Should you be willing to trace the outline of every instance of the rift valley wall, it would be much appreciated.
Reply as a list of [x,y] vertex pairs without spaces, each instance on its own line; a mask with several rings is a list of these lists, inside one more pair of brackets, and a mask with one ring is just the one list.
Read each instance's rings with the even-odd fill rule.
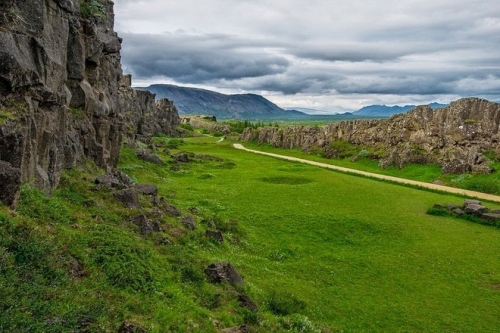
[[335,154],[330,144],[335,141],[344,140],[352,144],[363,145],[374,148],[383,153],[380,159],[380,167],[391,165],[402,167],[408,163],[436,163],[442,165],[444,173],[491,172],[490,161],[485,155],[486,151],[500,156],[500,104],[476,98],[466,98],[451,103],[448,107],[434,110],[427,106],[420,106],[404,114],[397,114],[387,120],[363,120],[347,121],[331,124],[323,128],[302,126],[288,127],[284,129],[268,127],[257,130],[246,129],[241,138],[246,141],[257,140],[259,144],[266,143],[283,148],[299,148],[305,151],[315,151],[319,149],[327,156]]
[[34,181],[36,186],[48,192],[58,184],[62,170],[75,167],[88,158],[107,170],[117,165],[121,141],[125,138],[133,139],[158,133],[173,134],[180,120],[172,103],[166,100],[156,102],[153,94],[133,90],[130,86],[131,77],[122,75],[120,60],[121,40],[114,31],[113,1],[107,0],[91,1],[81,0],[3,0],[0,4],[0,154],[1,168],[20,174],[20,181]]

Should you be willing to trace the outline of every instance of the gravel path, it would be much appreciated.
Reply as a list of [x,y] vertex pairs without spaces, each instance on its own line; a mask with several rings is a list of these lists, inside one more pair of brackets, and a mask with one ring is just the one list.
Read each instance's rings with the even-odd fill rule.
[[391,181],[404,184],[408,184],[430,189],[442,191],[485,200],[497,202],[500,202],[500,196],[493,195],[489,194],[461,189],[435,184],[422,182],[400,178],[378,174],[352,169],[332,165],[298,158],[289,156],[258,151],[245,148],[242,144],[234,144],[233,146],[237,149],[268,156],[274,157],[291,161],[294,161],[326,168],[340,171],[352,174],[357,174],[373,178]]

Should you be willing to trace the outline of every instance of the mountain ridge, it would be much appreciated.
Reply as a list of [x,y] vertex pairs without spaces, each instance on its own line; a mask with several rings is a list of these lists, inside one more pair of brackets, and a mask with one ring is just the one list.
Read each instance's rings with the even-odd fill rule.
[[[401,113],[405,113],[419,106],[410,104],[402,106],[394,105],[396,106],[378,105],[369,105],[362,108],[358,110],[353,112],[354,115],[373,116],[389,117],[396,114]],[[448,104],[443,104],[434,102],[427,105],[432,109],[442,108],[448,106]]]
[[289,111],[283,109],[260,95],[250,93],[242,94],[233,94],[229,95],[205,89],[178,86],[169,84],[154,84],[147,87],[138,87],[135,89],[146,90],[152,93],[156,94],[157,98],[166,98],[174,102],[180,114],[201,115],[209,114],[214,115],[219,119],[266,119],[295,118],[306,117],[306,114],[295,110]]

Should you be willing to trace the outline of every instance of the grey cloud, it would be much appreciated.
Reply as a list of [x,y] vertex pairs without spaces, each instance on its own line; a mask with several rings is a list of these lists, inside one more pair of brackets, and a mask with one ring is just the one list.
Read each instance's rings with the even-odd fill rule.
[[207,35],[190,35],[180,32],[172,34],[135,34],[127,33],[123,34],[124,39],[123,50],[123,62],[127,68],[132,68],[133,74],[140,78],[145,78],[155,76],[163,76],[172,78],[180,83],[204,83],[216,80],[234,80],[251,77],[258,77],[283,73],[289,65],[289,61],[283,57],[258,51],[257,49],[268,46],[263,41],[261,45],[256,41],[246,41],[226,35],[217,34]]
[[[481,0],[474,2],[463,0],[423,0],[415,2],[388,1],[370,2],[356,2],[313,0],[307,2],[292,0],[286,2],[207,0],[194,7],[195,0],[171,3],[158,0],[146,0],[150,5],[144,6],[130,0],[117,0],[115,5],[131,9],[117,25],[135,33],[119,33],[124,39],[122,56],[125,67],[143,81],[163,78],[182,84],[203,84],[221,88],[275,95],[341,96],[376,95],[379,101],[385,96],[421,96],[413,98],[420,100],[437,96],[492,96],[493,101],[500,99],[500,64],[498,60],[500,49],[500,7],[495,0]],[[149,9],[155,10],[148,17],[142,17]],[[174,31],[166,34],[159,31]]]

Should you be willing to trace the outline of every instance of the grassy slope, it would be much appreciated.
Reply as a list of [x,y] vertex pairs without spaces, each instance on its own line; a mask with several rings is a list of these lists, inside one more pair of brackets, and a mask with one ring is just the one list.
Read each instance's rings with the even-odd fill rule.
[[[338,173],[314,167],[251,154],[235,150],[227,143],[213,144],[218,138],[189,138],[182,150],[222,157],[228,160],[191,163],[181,166],[178,172],[138,161],[131,150],[124,148],[120,168],[139,181],[158,185],[162,196],[184,211],[196,206],[199,231],[176,240],[167,234],[175,245],[167,247],[156,245],[154,237],[142,237],[125,218],[135,212],[122,209],[107,198],[107,194],[92,190],[90,171],[70,174],[52,200],[44,199],[31,190],[25,190],[18,214],[13,217],[4,207],[0,211],[0,290],[3,301],[0,328],[5,329],[21,325],[20,331],[69,331],[87,320],[92,331],[115,330],[124,319],[140,322],[156,331],[214,331],[212,319],[217,319],[225,327],[256,320],[236,305],[231,287],[210,285],[203,280],[202,269],[215,260],[230,261],[245,278],[244,289],[260,308],[261,326],[253,326],[261,332],[284,330],[311,331],[306,316],[318,327],[329,327],[334,331],[494,332],[500,325],[496,310],[500,305],[499,229],[451,218],[426,215],[426,210],[435,203],[461,203],[462,199]],[[202,235],[207,218],[214,218],[221,226],[226,223],[225,244],[219,245],[207,242]],[[67,271],[76,257],[85,266],[86,275],[80,278],[68,277]],[[271,313],[281,309],[301,313],[280,319]],[[175,218],[165,218],[163,224],[180,225]],[[229,220],[236,220],[238,227],[227,227]],[[89,199],[95,202],[88,207],[81,207]]]

